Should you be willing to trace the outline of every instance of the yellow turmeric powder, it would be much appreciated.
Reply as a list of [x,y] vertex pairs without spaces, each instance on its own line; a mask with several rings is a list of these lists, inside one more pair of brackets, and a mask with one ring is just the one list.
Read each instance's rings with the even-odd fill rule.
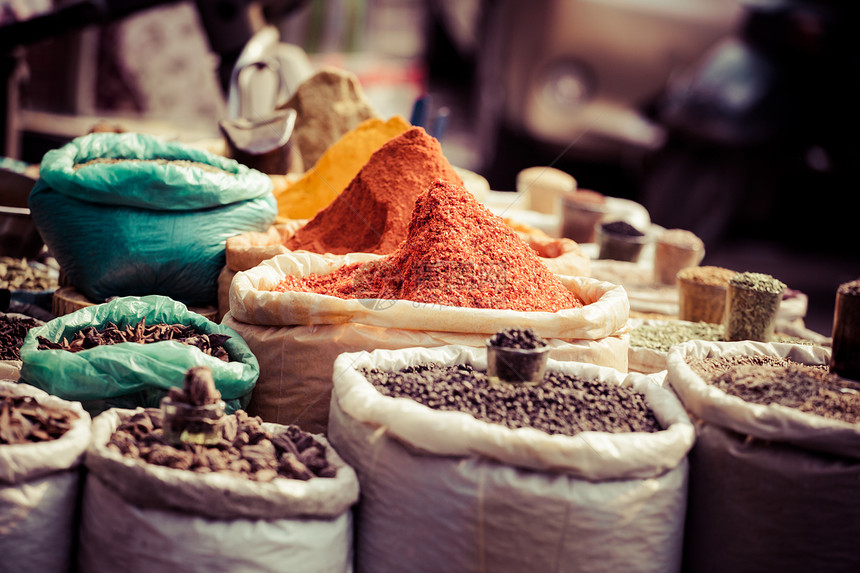
[[377,118],[371,118],[364,121],[329,147],[313,167],[309,169],[296,181],[274,190],[278,206],[278,216],[292,219],[309,219],[332,202],[353,179],[375,151],[392,138],[406,131],[412,126],[401,117],[395,116],[387,121]]

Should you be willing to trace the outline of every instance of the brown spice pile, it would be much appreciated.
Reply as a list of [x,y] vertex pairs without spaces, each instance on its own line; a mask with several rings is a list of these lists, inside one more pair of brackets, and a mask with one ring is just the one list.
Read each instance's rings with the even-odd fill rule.
[[39,404],[35,397],[0,393],[0,444],[20,444],[53,440],[63,436],[71,427],[72,422],[78,418],[77,414],[70,410],[62,409]]
[[39,324],[35,319],[27,317],[20,317],[5,315],[0,315],[0,360],[20,360],[20,349],[29,330]]
[[139,410],[119,425],[106,447],[125,456],[157,465],[201,473],[215,472],[232,474],[256,481],[268,482],[278,477],[307,480],[317,477],[334,477],[337,471],[326,459],[325,446],[312,435],[295,426],[288,426],[274,435],[264,430],[260,417],[251,417],[242,410],[226,417],[220,442],[211,446],[185,443],[178,447],[168,444],[163,435],[162,426],[163,418],[160,409],[147,408]]
[[345,298],[369,298],[396,299],[449,306],[551,312],[584,306],[582,301],[567,289],[543,264],[532,249],[500,218],[491,213],[461,186],[438,180],[416,200],[406,239],[393,253],[375,261],[348,265],[326,275],[312,275],[302,278],[288,276],[273,290],[278,291],[312,292]]
[[706,382],[727,393],[753,403],[766,405],[777,404],[824,417],[843,421],[852,424],[860,422],[860,386],[849,387],[845,380],[830,372],[826,365],[817,366],[801,364],[782,358],[752,355],[738,355],[692,360],[687,363]]
[[695,283],[710,286],[723,287],[727,287],[729,280],[737,274],[737,271],[715,266],[697,266],[683,269],[679,271],[677,276],[679,280],[686,280]]
[[439,142],[419,127],[414,127],[391,139],[376,151],[340,195],[284,243],[289,250],[305,250],[318,253],[344,254],[354,252],[390,254],[405,238],[409,221],[416,199],[437,177],[462,185],[462,181],[444,156]]
[[72,340],[68,341],[64,338],[59,342],[53,342],[42,336],[37,337],[39,350],[56,349],[77,352],[101,345],[109,345],[127,342],[134,342],[144,344],[172,340],[196,347],[205,353],[226,362],[230,361],[229,355],[223,345],[231,336],[214,333],[198,333],[194,327],[190,325],[160,323],[147,326],[144,318],[140,323],[122,328],[111,322],[102,331],[94,327],[87,327],[77,332]]

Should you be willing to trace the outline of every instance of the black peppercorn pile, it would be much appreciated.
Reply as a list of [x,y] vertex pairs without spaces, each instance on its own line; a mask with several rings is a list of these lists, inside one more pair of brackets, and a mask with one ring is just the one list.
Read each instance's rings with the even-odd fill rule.
[[489,339],[489,343],[494,346],[498,347],[518,349],[535,349],[545,347],[547,344],[545,340],[535,334],[533,330],[529,328],[524,329],[518,328],[511,328],[498,332]]
[[585,431],[597,431],[614,433],[635,432],[655,432],[661,429],[652,411],[645,402],[644,396],[632,390],[596,380],[587,380],[552,371],[547,373],[541,386],[509,385],[491,386],[485,371],[473,369],[469,364],[446,367],[432,364],[423,364],[393,372],[367,368],[361,372],[384,396],[409,398],[434,409],[465,412],[482,421],[501,424],[512,429],[530,427],[550,434],[573,435]]

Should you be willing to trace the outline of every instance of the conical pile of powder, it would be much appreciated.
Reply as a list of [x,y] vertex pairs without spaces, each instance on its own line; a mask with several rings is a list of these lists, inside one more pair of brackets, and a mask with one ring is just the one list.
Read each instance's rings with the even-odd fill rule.
[[460,185],[437,179],[416,201],[405,240],[393,253],[372,262],[351,264],[325,275],[312,275],[302,278],[288,276],[274,289],[281,292],[290,291],[311,292],[346,298],[385,298],[461,307],[553,312],[583,306],[582,301],[565,287],[546,267],[531,248],[499,217],[490,212]]
[[354,252],[385,254],[392,252],[404,239],[416,198],[436,179],[442,179],[462,185],[462,181],[444,156],[439,142],[420,127],[414,127],[391,139],[376,151],[344,190],[324,209],[319,212],[284,243],[287,248],[293,250],[305,250],[318,253],[344,254]]

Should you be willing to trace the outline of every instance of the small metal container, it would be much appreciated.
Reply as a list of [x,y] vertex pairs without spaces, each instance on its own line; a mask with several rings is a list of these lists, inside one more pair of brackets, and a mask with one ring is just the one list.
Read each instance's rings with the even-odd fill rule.
[[542,382],[546,369],[550,346],[546,345],[533,349],[525,349],[496,346],[488,342],[486,346],[487,352],[487,372],[491,384],[496,385],[504,383],[511,384],[517,384],[536,385]]

